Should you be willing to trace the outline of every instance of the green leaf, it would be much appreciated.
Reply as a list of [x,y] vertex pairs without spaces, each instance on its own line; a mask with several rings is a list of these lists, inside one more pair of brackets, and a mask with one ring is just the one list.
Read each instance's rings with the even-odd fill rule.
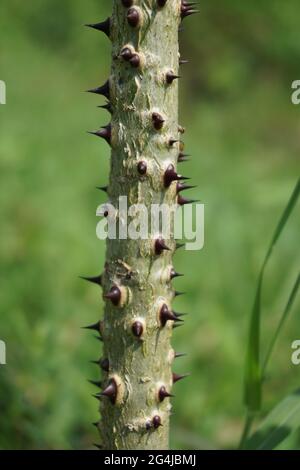
[[292,394],[283,399],[270,413],[264,420],[257,430],[245,443],[244,449],[249,450],[273,450],[289,436],[300,428],[300,388]]
[[257,285],[255,298],[252,310],[251,316],[249,333],[245,367],[244,390],[244,401],[247,408],[250,413],[259,411],[261,407],[261,395],[262,373],[260,359],[260,336],[261,314],[261,297],[262,287],[266,266],[272,253],[273,249],[281,234],[291,213],[295,206],[299,196],[300,188],[300,178],[297,183],[288,203],[280,219],[273,236],[260,271]]

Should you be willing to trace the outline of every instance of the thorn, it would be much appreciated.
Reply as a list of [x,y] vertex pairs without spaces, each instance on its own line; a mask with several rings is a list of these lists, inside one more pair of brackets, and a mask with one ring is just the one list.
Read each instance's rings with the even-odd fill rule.
[[132,67],[137,68],[140,66],[140,58],[138,54],[136,52],[135,55],[134,53],[129,61]]
[[124,47],[121,52],[120,54],[122,58],[126,61],[128,61],[132,58],[133,54],[132,50],[128,47]]
[[117,385],[115,380],[111,378],[106,388],[102,391],[100,395],[106,397],[110,400],[112,404],[114,404],[116,403],[117,395]]
[[155,242],[155,254],[157,255],[161,255],[163,251],[170,251],[170,248],[166,245],[165,241],[161,238],[158,238]]
[[142,323],[138,321],[137,321],[133,323],[132,327],[132,331],[133,335],[139,338],[142,336],[144,329],[144,327]]
[[97,387],[98,388],[102,388],[102,383],[103,382],[99,381],[88,380],[89,383]]
[[112,110],[112,106],[110,102],[107,102],[106,104],[98,106],[98,108],[101,108],[107,111],[111,114],[112,114],[113,108]]
[[107,124],[109,125],[103,127],[97,131],[92,131],[87,133],[94,135],[95,135],[102,138],[107,141],[107,142],[110,146],[111,142],[111,124]]
[[108,372],[109,372],[109,360],[106,358],[101,358],[98,363],[99,363],[100,366],[103,371]]
[[188,185],[187,185],[183,183],[178,182],[177,185],[177,189],[176,187],[177,193],[178,194],[182,191],[190,189],[192,189],[196,188],[196,186]]
[[175,74],[171,71],[169,71],[168,73],[167,71],[166,77],[166,81],[168,85],[172,84],[175,79],[177,79],[181,78],[180,76]]
[[99,332],[100,332],[101,325],[101,321],[100,321],[96,323],[85,327],[83,327],[83,329],[87,329],[92,330]]
[[161,115],[159,113],[155,112],[153,113],[152,114],[152,119],[153,125],[156,130],[161,130],[165,121]]
[[178,297],[179,296],[184,295],[187,293],[185,292],[175,291],[174,293],[174,297]]
[[179,140],[174,139],[170,139],[169,141],[169,145],[171,148],[174,144],[179,142]]
[[93,337],[98,341],[103,342],[103,338],[99,336],[94,335]]
[[178,277],[182,277],[185,275],[176,272],[174,268],[172,268],[170,274],[170,278],[171,280]]
[[122,0],[122,2],[123,6],[128,8],[132,6],[133,4],[133,0]]
[[161,417],[157,415],[152,418],[152,424],[154,428],[154,429],[158,429],[161,425],[162,427],[161,418]]
[[104,33],[108,36],[106,37],[110,37],[110,19],[109,17],[104,21],[99,23],[93,24],[86,24],[85,26],[95,29]]
[[80,276],[80,279],[96,284],[100,286],[102,286],[102,276],[100,275],[98,276],[92,277],[88,277]]
[[162,386],[159,390],[158,395],[159,401],[162,402],[166,399],[164,398],[170,398],[175,396],[171,394],[167,391],[167,390],[165,386]]
[[179,375],[179,374],[174,373],[172,374],[173,382],[174,384],[179,381],[189,376],[190,374]]
[[176,248],[175,249],[177,250],[183,248],[185,245],[185,243],[176,243]]
[[199,12],[199,10],[192,9],[194,8],[192,7],[198,3],[195,2],[187,2],[186,0],[182,0],[181,5],[181,18],[182,20],[186,17]]
[[179,323],[174,323],[173,325],[173,329],[174,329],[184,326],[184,323],[178,324]]
[[189,63],[189,60],[181,59],[179,61],[179,65],[183,65]]
[[158,7],[163,8],[166,4],[167,0],[157,0],[157,3]]
[[191,156],[190,155],[182,153],[181,151],[178,156],[178,163],[183,162],[189,161],[190,160],[185,157]]
[[185,177],[184,177],[178,174],[177,173],[173,164],[170,164],[166,170],[164,174],[164,187],[167,188],[175,181],[186,180],[190,179]]
[[103,186],[105,187],[96,187],[96,189],[100,190],[106,193],[108,192],[108,186]]
[[186,133],[185,132],[185,128],[183,126],[179,125],[178,128],[178,132],[182,134]]
[[177,203],[181,206],[183,206],[187,204],[191,204],[199,201],[195,200],[189,199],[183,197],[179,194],[177,198]]
[[186,353],[179,353],[175,352],[175,356],[174,354],[175,359],[178,358],[183,357],[187,355]]
[[140,23],[140,16],[139,11],[135,8],[133,7],[129,9],[127,13],[127,19],[128,23],[131,27],[136,28]]
[[120,302],[121,298],[121,290],[117,287],[119,286],[113,286],[108,293],[104,295],[104,298],[110,300],[114,306],[118,306]]
[[165,304],[162,305],[160,312],[160,321],[162,326],[164,327],[168,321],[182,322],[183,321],[178,318],[177,318],[173,312],[169,310],[168,306]]
[[138,173],[142,176],[144,176],[147,172],[147,163],[144,161],[140,161],[137,166]]
[[93,447],[94,445],[97,449],[102,450],[103,450],[103,446],[99,445],[95,443],[93,443]]
[[93,93],[96,94],[102,95],[108,99],[109,101],[110,97],[110,91],[109,80],[107,80],[104,85],[101,86],[94,89],[87,90],[87,92]]

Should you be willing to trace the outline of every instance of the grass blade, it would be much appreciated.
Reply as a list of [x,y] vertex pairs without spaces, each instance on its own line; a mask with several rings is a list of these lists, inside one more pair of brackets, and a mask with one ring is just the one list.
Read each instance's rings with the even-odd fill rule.
[[287,303],[274,335],[271,341],[263,364],[262,371],[262,375],[264,375],[268,364],[275,345],[280,333],[280,332],[284,325],[288,317],[290,311],[292,307],[298,291],[300,283],[300,274],[298,274],[296,281],[291,292]]
[[262,373],[260,361],[260,335],[261,313],[261,295],[265,269],[274,247],[279,238],[281,233],[285,226],[287,221],[295,206],[299,196],[300,188],[300,179],[298,179],[297,183],[288,203],[280,219],[273,236],[260,271],[256,291],[254,304],[252,309],[245,367],[244,390],[244,401],[249,413],[260,411],[261,406],[261,394]]
[[274,449],[287,438],[287,437],[300,428],[300,388],[292,394],[283,399],[270,413],[264,420],[257,430],[246,442],[244,448],[247,450],[270,450]]

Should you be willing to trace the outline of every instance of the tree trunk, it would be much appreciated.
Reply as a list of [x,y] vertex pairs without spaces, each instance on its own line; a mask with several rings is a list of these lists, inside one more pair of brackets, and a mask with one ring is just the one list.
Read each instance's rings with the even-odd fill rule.
[[[106,304],[104,319],[97,325],[103,340],[103,358],[99,363],[103,371],[101,391],[98,395],[102,419],[98,424],[103,448],[111,450],[136,449],[169,449],[169,419],[171,407],[170,400],[174,379],[171,368],[175,355],[170,343],[173,326],[179,319],[172,311],[171,304],[176,293],[171,284],[172,279],[177,275],[173,268],[172,257],[177,248],[172,231],[168,239],[163,239],[160,233],[153,234],[147,239],[122,239],[119,231],[115,240],[108,239],[105,269],[101,279]],[[179,0],[113,0],[113,15],[106,22],[90,26],[105,32],[112,41],[112,65],[110,79],[104,86],[91,91],[105,95],[109,101],[107,108],[112,114],[111,124],[97,131],[96,135],[105,138],[111,146],[111,158],[110,181],[107,190],[110,203],[117,208],[119,196],[128,196],[128,206],[135,204],[144,204],[151,215],[151,205],[164,203],[170,206],[176,203],[180,176],[175,172],[180,152],[180,130],[178,123],[178,71],[179,64],[178,31],[184,7],[191,11],[192,7]],[[117,222],[125,216],[117,212]]]

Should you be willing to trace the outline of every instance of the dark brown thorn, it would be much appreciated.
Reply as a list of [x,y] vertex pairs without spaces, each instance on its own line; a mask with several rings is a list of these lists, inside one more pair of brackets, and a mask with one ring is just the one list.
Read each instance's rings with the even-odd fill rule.
[[156,130],[161,130],[165,121],[162,116],[158,113],[157,112],[153,112],[152,115],[152,119],[153,125]]
[[171,280],[175,278],[184,276],[185,275],[176,272],[174,268],[172,268],[170,274],[170,278]]
[[93,443],[93,447],[94,445],[97,449],[102,450],[103,450],[103,446],[99,445],[100,444]]
[[104,295],[104,298],[110,300],[114,306],[118,306],[120,302],[121,298],[121,290],[117,287],[119,286],[113,286],[108,293]]
[[110,367],[108,358],[101,358],[98,363],[103,371],[108,372],[109,372],[109,367]]
[[88,277],[80,276],[80,279],[96,284],[100,286],[102,286],[102,276],[100,275],[98,276],[92,277]]
[[178,156],[178,163],[183,162],[189,161],[189,159],[185,157],[191,156],[190,155],[182,153],[181,151]]
[[174,329],[184,326],[184,323],[179,323],[181,324],[177,323],[174,323],[173,325],[173,329]]
[[170,398],[175,396],[171,394],[167,391],[167,390],[165,386],[161,386],[158,393],[158,397],[160,402],[163,402],[166,398]]
[[176,189],[177,193],[178,194],[183,191],[185,190],[192,189],[196,188],[196,186],[191,185],[187,185],[184,183],[182,183],[178,182],[177,185]]
[[199,201],[195,200],[189,199],[183,197],[179,194],[177,198],[177,203],[181,206],[183,206],[187,204],[191,204]]
[[183,320],[178,319],[174,314],[173,312],[169,310],[168,306],[165,304],[164,303],[160,310],[160,322],[163,327],[166,325],[167,321],[171,320],[170,321],[180,322]]
[[168,0],[157,0],[157,3],[158,7],[162,8],[166,5],[167,1]]
[[114,379],[110,379],[110,380],[106,388],[102,391],[100,395],[106,397],[110,400],[112,404],[114,404],[116,403],[117,395],[117,391],[118,391],[116,382]]
[[164,174],[164,184],[165,188],[167,188],[175,181],[188,180],[189,178],[184,177],[178,174],[177,173],[173,164],[170,164],[167,168]]
[[100,332],[101,322],[102,321],[98,321],[97,323],[83,327],[83,329],[93,330],[99,332]]
[[128,8],[132,6],[134,2],[132,1],[134,0],[122,0],[122,3],[124,7]]
[[137,166],[137,169],[138,173],[142,176],[146,175],[147,171],[147,163],[144,161],[140,161]]
[[136,52],[135,55],[134,53],[129,61],[132,67],[137,68],[140,66],[140,58],[138,54]]
[[100,105],[97,107],[103,109],[107,111],[111,114],[112,114],[112,106],[110,102],[107,102],[107,103],[103,105]]
[[128,23],[131,27],[135,28],[139,25],[140,21],[140,14],[138,10],[135,8],[133,7],[129,9],[127,13],[127,19]]
[[110,97],[110,91],[109,80],[107,80],[104,85],[101,86],[93,89],[87,90],[87,92],[101,95],[105,96],[109,101]]
[[175,74],[171,71],[169,71],[168,73],[167,71],[166,77],[166,81],[168,85],[172,84],[175,79],[179,79],[180,77],[180,76]]
[[86,24],[85,26],[95,29],[104,33],[108,36],[106,37],[110,37],[110,18],[108,17],[105,21],[94,24]]
[[132,331],[133,335],[139,338],[142,336],[144,329],[143,324],[141,322],[137,321],[133,323],[132,327]]
[[175,249],[177,250],[183,248],[185,245],[185,243],[176,243],[176,248]]
[[170,251],[170,249],[166,244],[164,240],[162,238],[158,238],[155,242],[155,253],[156,255],[160,255],[164,252],[162,251]]
[[106,193],[108,192],[108,186],[103,186],[105,187],[96,187],[96,189],[100,190]]
[[89,383],[97,387],[98,388],[102,388],[102,383],[103,382],[99,381],[88,380]]
[[179,358],[183,357],[187,355],[188,354],[184,353],[175,352],[175,356],[174,354],[175,359],[178,358]]
[[152,418],[152,424],[154,428],[154,429],[158,429],[161,425],[162,427],[161,418],[161,417],[157,415]]
[[181,12],[181,16],[182,20],[186,17],[190,16],[191,15],[199,13],[199,10],[194,9],[191,7],[182,7]]
[[185,293],[187,292],[175,291],[174,293],[174,297],[178,297],[179,296],[187,294]]
[[128,47],[124,47],[121,52],[121,54],[120,54],[122,58],[126,61],[128,61],[132,58],[133,54],[132,50]]
[[99,336],[94,335],[93,337],[98,341],[103,342],[103,338]]
[[180,140],[173,139],[169,139],[169,142],[168,143],[171,148],[176,143],[180,142],[178,141]]
[[185,374],[183,375],[177,374],[173,372],[172,376],[173,380],[173,382],[174,384],[179,381],[189,376],[191,374]]
[[109,125],[103,127],[96,131],[89,131],[88,133],[102,138],[107,141],[108,144],[111,144],[111,124],[107,124]]

